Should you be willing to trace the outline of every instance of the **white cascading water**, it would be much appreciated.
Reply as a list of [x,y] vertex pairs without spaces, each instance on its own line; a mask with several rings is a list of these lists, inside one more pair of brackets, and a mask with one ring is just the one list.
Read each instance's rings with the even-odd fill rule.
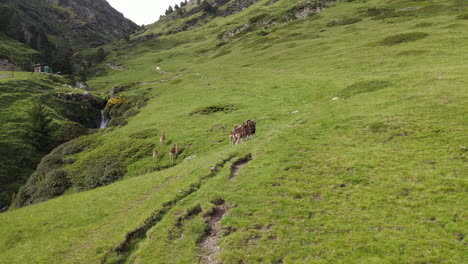
[[100,127],[98,128],[102,129],[106,127],[109,120],[109,118],[107,118],[104,114],[104,110],[101,110],[101,120]]

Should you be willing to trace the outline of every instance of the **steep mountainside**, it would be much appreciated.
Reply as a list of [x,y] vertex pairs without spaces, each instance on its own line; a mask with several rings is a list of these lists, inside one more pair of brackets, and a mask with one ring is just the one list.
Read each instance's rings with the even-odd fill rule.
[[61,68],[66,68],[69,58],[72,54],[71,48],[79,48],[94,47],[120,39],[134,32],[139,27],[113,8],[104,0],[41,0],[37,1],[23,0],[0,0],[0,32],[14,39],[26,44],[43,53],[43,57],[45,61]]
[[[282,0],[232,1],[216,6],[217,1],[193,2],[126,40],[117,41],[103,47],[111,53],[94,70],[100,74],[87,82],[93,91],[111,96],[104,112],[111,120],[108,127],[60,145],[48,154],[16,196],[13,208],[0,216],[0,263],[17,263],[386,263],[464,263],[466,258],[466,235],[468,231],[468,165],[467,109],[468,93],[467,64],[468,2],[461,0],[382,0],[350,1]],[[256,121],[256,136],[244,138],[241,144],[230,144],[230,131],[248,119]],[[223,15],[228,6],[248,2],[230,15]],[[180,148],[172,161],[168,152],[175,149]],[[167,138],[162,144],[159,137],[164,131]]]

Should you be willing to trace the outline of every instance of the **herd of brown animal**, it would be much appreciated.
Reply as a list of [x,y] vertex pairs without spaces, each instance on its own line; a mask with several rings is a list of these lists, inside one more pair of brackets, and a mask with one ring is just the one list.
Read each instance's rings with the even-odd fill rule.
[[[236,145],[242,143],[246,139],[251,139],[255,136],[256,130],[256,124],[255,120],[247,120],[241,125],[236,126],[231,132],[229,139],[231,146]],[[180,150],[177,144],[173,144],[173,146],[169,153],[170,159],[172,164],[174,163],[174,159],[176,158],[180,151]],[[164,131],[163,131],[160,137],[160,147],[164,146],[164,143],[166,139],[166,135]],[[153,163],[157,160],[158,155],[158,151],[155,147],[153,153]]]
[[[177,144],[173,144],[173,146],[169,154],[171,162],[172,163],[174,162],[174,158],[176,158],[179,153],[180,150]],[[160,145],[161,147],[164,146],[164,141],[165,143],[166,137],[165,132],[163,131],[160,137]],[[154,147],[153,154],[153,162],[155,162],[157,158],[158,154],[158,150],[155,148]]]
[[236,145],[242,143],[244,139],[251,139],[255,136],[256,130],[256,124],[255,120],[247,120],[241,125],[236,126],[231,132],[229,139],[231,145]]

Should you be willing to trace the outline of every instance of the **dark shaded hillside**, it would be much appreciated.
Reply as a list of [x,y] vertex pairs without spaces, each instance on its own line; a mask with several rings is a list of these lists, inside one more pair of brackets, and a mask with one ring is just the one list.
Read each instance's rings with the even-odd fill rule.
[[[1,137],[0,144],[0,209],[10,205],[12,196],[23,185],[34,170],[42,157],[50,151],[53,147],[78,137],[89,133],[89,128],[94,128],[98,125],[100,110],[103,106],[104,101],[80,90],[69,88],[65,86],[70,80],[50,75],[42,76],[25,73],[16,73],[16,79],[8,79],[0,80],[0,99],[3,103],[0,107],[0,120],[3,124],[0,128]],[[50,127],[50,134],[46,141],[47,146],[43,149],[38,149],[34,147],[28,135],[31,127],[31,122],[28,112],[33,104],[38,102],[44,104],[48,115],[52,120]]]
[[[43,53],[42,59],[63,71],[71,72],[70,58],[74,51],[71,49],[94,47],[120,39],[134,32],[139,27],[111,7],[105,0],[92,1],[84,0],[73,1],[69,0],[42,0],[38,1],[20,0],[1,0],[0,5],[0,32]],[[26,69],[30,65],[21,65]]]

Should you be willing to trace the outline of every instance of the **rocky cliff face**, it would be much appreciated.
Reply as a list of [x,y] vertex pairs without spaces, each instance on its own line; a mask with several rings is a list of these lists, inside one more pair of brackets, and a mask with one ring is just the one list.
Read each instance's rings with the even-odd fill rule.
[[[119,39],[133,32],[138,26],[134,23],[127,19],[120,13],[114,9],[104,0],[40,0],[36,1],[24,0],[2,0],[0,3],[0,10],[1,18],[0,31],[33,47],[38,46],[41,41],[37,39],[41,33],[50,34],[49,41],[54,42],[60,41],[73,46],[95,46]],[[14,35],[13,29],[19,29]]]
[[80,48],[95,47],[124,37],[132,33],[138,28],[136,24],[127,19],[120,13],[114,9],[104,0],[0,0],[0,32],[14,39],[24,43],[43,53],[43,60],[51,64],[55,64],[62,68],[66,67],[65,62],[59,60],[68,57],[73,53],[71,49]]

